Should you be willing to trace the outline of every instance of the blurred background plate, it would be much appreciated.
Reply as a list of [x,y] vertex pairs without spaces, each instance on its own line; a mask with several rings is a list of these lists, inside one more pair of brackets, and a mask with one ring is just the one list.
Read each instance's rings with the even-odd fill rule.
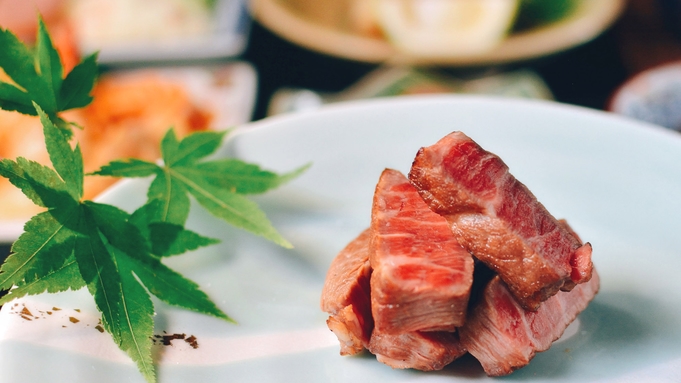
[[197,0],[193,1],[171,0],[148,0],[144,1],[128,0],[71,0],[66,2],[66,13],[69,20],[79,48],[84,53],[99,51],[99,63],[113,65],[176,61],[191,61],[228,58],[238,56],[246,47],[250,21],[245,0]]
[[620,86],[612,95],[608,104],[607,109],[613,112],[668,128],[677,131],[681,131],[681,61],[675,61],[656,66],[638,73]]
[[[569,15],[557,22],[511,34],[496,48],[488,52],[467,56],[445,55],[422,57],[409,55],[401,52],[384,39],[358,32],[353,21],[349,20],[353,12],[343,12],[341,5],[325,7],[313,6],[317,21],[305,16],[307,4],[314,4],[299,1],[269,0],[251,0],[251,11],[254,19],[281,37],[308,49],[330,55],[364,62],[418,65],[444,65],[453,66],[484,65],[504,63],[535,58],[562,51],[584,43],[594,38],[613,23],[624,9],[625,0],[592,0],[580,1],[576,9]],[[348,1],[339,1],[332,4],[342,4]]]
[[[215,129],[225,129],[243,124],[251,120],[256,96],[257,75],[252,65],[245,62],[232,62],[228,64],[209,66],[183,66],[109,71],[103,75],[95,88],[96,101],[86,108],[65,113],[66,119],[84,125],[86,129],[76,132],[83,151],[86,171],[90,171],[114,159],[130,157],[136,157],[152,161],[160,157],[159,151],[161,136],[172,126],[180,137],[194,130]],[[14,158],[20,156],[43,163],[49,163],[42,139],[41,126],[36,118],[0,110],[0,131],[4,131],[0,157]],[[27,219],[42,210],[31,202],[5,179],[0,179],[0,197],[4,204],[0,214],[0,244],[11,244],[23,231],[23,226]],[[108,177],[85,177],[86,198],[93,198],[116,180]],[[7,127],[20,122],[24,129],[18,132]]]

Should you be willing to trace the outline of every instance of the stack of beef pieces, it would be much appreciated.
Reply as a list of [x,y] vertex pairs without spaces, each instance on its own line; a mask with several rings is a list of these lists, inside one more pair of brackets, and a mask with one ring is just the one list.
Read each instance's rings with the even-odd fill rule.
[[527,364],[536,352],[547,350],[598,292],[599,280],[591,261],[591,245],[583,243],[564,221],[555,219],[521,182],[516,180],[499,157],[486,151],[461,132],[453,132],[430,147],[419,149],[408,178],[397,170],[387,169],[381,175],[374,194],[371,225],[341,251],[331,264],[322,293],[321,308],[330,314],[327,324],[340,340],[342,355],[353,355],[367,348],[380,361],[395,368],[412,368],[426,371],[440,369],[467,352],[474,356],[490,376],[505,375]]

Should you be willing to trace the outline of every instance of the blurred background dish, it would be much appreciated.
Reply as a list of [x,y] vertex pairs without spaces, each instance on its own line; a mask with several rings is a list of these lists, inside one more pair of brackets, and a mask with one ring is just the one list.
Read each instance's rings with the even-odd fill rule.
[[295,112],[309,111],[331,103],[353,100],[421,94],[444,94],[451,93],[501,96],[511,98],[520,98],[554,100],[551,91],[542,78],[532,71],[521,69],[507,72],[486,74],[472,79],[461,79],[431,68],[420,68],[384,65],[377,68],[352,85],[341,92],[331,93],[316,92],[310,89],[282,88],[274,93],[268,106],[267,115]]
[[[172,126],[180,137],[197,130],[230,128],[250,121],[255,107],[257,88],[257,72],[251,63],[234,60],[245,48],[249,23],[245,0],[155,0],[142,2],[111,0],[0,0],[0,27],[10,30],[26,43],[33,45],[37,31],[37,13],[41,16],[61,57],[65,72],[69,72],[82,56],[98,50],[102,73],[93,91],[94,102],[84,108],[64,112],[64,118],[86,128],[75,132],[83,151],[86,171],[92,171],[114,159],[136,157],[153,161],[160,157],[159,143],[166,130]],[[43,163],[50,163],[42,137],[42,128],[38,118],[0,109],[0,158],[23,157]],[[22,233],[24,221],[43,209],[35,205],[5,178],[0,178],[0,198],[3,202],[0,212],[0,244],[10,244]],[[109,177],[85,177],[85,198],[93,199],[117,180]],[[7,75],[0,69],[0,80],[7,81]],[[3,246],[2,257],[7,252]]]
[[[502,63],[534,58],[561,51],[591,40],[614,22],[623,10],[625,0],[570,0],[574,7],[568,10],[559,5],[557,14],[543,13],[531,4],[538,3],[534,0],[486,0],[491,9],[496,9],[495,4],[514,4],[518,9],[514,12],[508,9],[496,10],[502,14],[496,17],[496,33],[501,37],[496,45],[492,38],[487,50],[462,52],[435,47],[427,52],[404,49],[405,44],[419,46],[413,42],[405,43],[404,39],[415,34],[404,32],[404,27],[397,26],[395,14],[415,18],[421,17],[431,28],[450,5],[444,5],[431,1],[423,2],[423,10],[415,8],[396,10],[399,6],[388,6],[387,1],[347,0],[319,1],[293,0],[251,0],[251,10],[254,18],[268,29],[288,40],[303,47],[326,54],[348,59],[374,63],[392,63],[420,65],[469,65]],[[392,5],[408,6],[401,0],[395,0]],[[537,22],[536,17],[542,17],[547,23]],[[565,4],[563,0],[544,4]],[[384,13],[392,11],[392,16]]]
[[245,0],[66,0],[65,9],[66,16],[76,38],[80,50],[85,53],[99,51],[99,61],[103,64],[129,64],[134,63],[221,59],[236,56],[243,52],[247,42],[249,19]]
[[0,0],[0,26],[14,32],[18,37],[27,42],[34,41],[37,26],[36,13],[40,13],[55,40],[73,40],[73,49],[85,54],[98,51],[100,64],[119,65],[124,64],[128,65],[224,59],[236,57],[242,53],[247,45],[250,20],[247,10],[247,0],[20,0]]
[[11,31],[24,41],[32,41],[35,37],[37,28],[36,17],[36,11],[40,13],[46,23],[52,25],[62,17],[63,9],[63,0],[24,0],[20,1],[12,0],[0,0],[0,26]]
[[[212,67],[147,68],[132,70],[109,71],[102,76],[93,91],[94,101],[85,108],[64,112],[64,118],[86,128],[74,132],[82,148],[85,171],[90,172],[113,160],[132,157],[153,161],[160,158],[159,146],[164,133],[172,126],[178,136],[182,137],[194,131],[210,129],[225,129],[243,124],[250,121],[255,101],[256,83],[256,74],[251,64],[236,62],[231,64]],[[42,127],[37,117],[0,110],[0,158],[16,158],[21,156],[47,165],[49,160],[42,137]],[[0,178],[0,198],[3,202],[0,212],[0,242],[11,243],[22,233],[24,221],[44,209],[35,205],[5,178]],[[92,199],[116,182],[117,178],[89,176],[85,178],[85,199]]]
[[613,95],[608,106],[608,110],[633,118],[665,127],[677,131],[681,131],[681,62],[672,62],[643,71],[624,83]]

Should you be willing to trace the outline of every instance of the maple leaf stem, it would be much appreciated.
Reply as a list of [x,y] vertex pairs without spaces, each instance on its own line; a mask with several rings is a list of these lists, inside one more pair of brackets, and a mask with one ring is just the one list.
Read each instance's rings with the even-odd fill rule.
[[[164,203],[162,214],[162,221],[167,221],[169,215],[170,209],[170,199],[166,199]],[[170,173],[171,173],[170,169],[166,167],[164,167],[163,171],[165,172],[167,176],[165,177],[166,185],[166,190],[170,191],[172,187],[172,177],[170,177]]]

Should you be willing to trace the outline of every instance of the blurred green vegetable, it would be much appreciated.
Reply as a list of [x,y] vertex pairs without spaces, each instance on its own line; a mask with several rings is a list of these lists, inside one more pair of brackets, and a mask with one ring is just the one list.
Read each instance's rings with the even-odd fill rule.
[[582,0],[521,0],[517,17],[514,27],[515,32],[549,24],[555,22],[568,16],[574,11]]

